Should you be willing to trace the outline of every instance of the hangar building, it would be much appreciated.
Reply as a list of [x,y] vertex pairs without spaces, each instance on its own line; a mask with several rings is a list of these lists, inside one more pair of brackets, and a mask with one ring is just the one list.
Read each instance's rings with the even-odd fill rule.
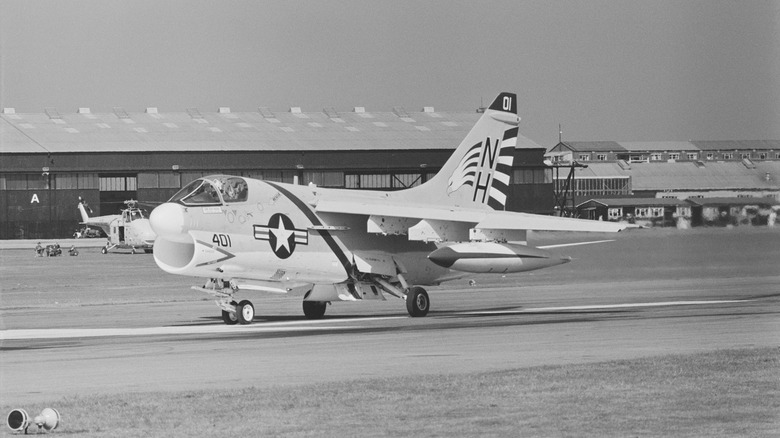
[[[67,114],[48,107],[43,113],[19,114],[12,108],[5,108],[0,116],[0,239],[20,238],[37,239],[70,237],[79,226],[80,218],[76,207],[80,196],[89,203],[95,215],[118,214],[124,200],[133,199],[152,203],[165,201],[189,182],[204,175],[222,173],[276,181],[333,187],[392,190],[418,185],[437,172],[481,115],[479,109],[475,112],[437,112],[431,106],[414,113],[398,107],[388,112],[373,112],[359,106],[345,113],[329,107],[319,112],[305,112],[296,107],[278,112],[262,107],[254,112],[233,112],[227,107],[209,113],[192,108],[176,113],[161,113],[155,108],[148,108],[142,113],[130,113],[119,107],[108,113],[92,113],[88,107]],[[507,210],[540,213],[553,213],[553,188],[551,174],[544,162],[545,148],[519,135]]]
[[[770,197],[780,201],[780,140],[737,141],[645,142],[616,142],[610,141],[588,142],[560,142],[547,153],[548,158],[553,164],[564,167],[575,165],[574,177],[570,178],[569,185],[572,195],[569,207],[592,198],[626,197],[631,196],[649,198],[750,197]],[[555,183],[558,190],[566,183],[568,172],[561,172]]]
[[[557,194],[563,191],[569,196],[556,196],[556,206],[576,216],[609,220],[635,220],[660,225],[687,223],[695,226],[699,225],[774,224],[773,214],[780,200],[780,140],[755,140],[749,141],[628,142],[560,142],[548,152],[547,157],[557,169],[553,176]],[[713,212],[717,213],[717,220],[711,218]]]

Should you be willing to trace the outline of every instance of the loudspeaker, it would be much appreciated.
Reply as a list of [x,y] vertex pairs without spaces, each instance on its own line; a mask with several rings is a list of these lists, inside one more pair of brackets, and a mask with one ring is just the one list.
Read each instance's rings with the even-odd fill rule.
[[56,429],[59,424],[60,420],[60,416],[59,412],[55,409],[51,408],[45,408],[39,415],[34,418],[34,422],[39,428],[42,428],[48,431]]
[[61,419],[59,412],[55,409],[51,408],[45,408],[31,422],[27,412],[23,409],[14,409],[8,414],[7,421],[7,425],[11,430],[16,432],[23,431],[26,433],[29,426],[34,423],[38,426],[39,430],[44,429],[47,431],[53,430],[57,428]]
[[13,409],[8,415],[7,420],[7,424],[10,429],[14,431],[20,431],[25,430],[30,424],[29,417],[27,413],[24,409]]

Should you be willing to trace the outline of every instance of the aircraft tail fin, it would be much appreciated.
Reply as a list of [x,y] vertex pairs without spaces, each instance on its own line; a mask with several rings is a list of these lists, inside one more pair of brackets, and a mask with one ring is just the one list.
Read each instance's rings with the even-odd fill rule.
[[407,191],[413,201],[418,202],[502,210],[505,206],[508,193],[515,148],[517,142],[519,118],[517,114],[516,94],[510,93],[501,93],[485,111],[459,146],[437,174],[430,180],[424,184]]
[[82,221],[83,222],[88,222],[90,219],[86,209],[84,201],[79,197],[78,209],[79,209],[81,215]]

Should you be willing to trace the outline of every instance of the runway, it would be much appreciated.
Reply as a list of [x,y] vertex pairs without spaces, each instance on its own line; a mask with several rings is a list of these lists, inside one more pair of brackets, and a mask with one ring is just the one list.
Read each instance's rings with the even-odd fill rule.
[[[780,345],[780,232],[771,228],[676,230],[639,230],[602,245],[563,248],[555,251],[576,258],[569,264],[518,276],[475,276],[476,286],[470,286],[467,279],[429,289],[433,311],[425,318],[408,318],[402,301],[332,304],[322,321],[304,320],[298,298],[247,294],[256,306],[257,318],[251,326],[225,326],[217,308],[206,296],[188,289],[192,280],[161,273],[149,255],[108,254],[85,248],[80,257],[42,259],[22,250],[0,250],[3,280],[0,308],[0,384],[3,407],[89,394],[258,387],[393,376],[420,378],[434,374],[466,373],[644,357],[676,353],[684,354],[735,348],[776,346]],[[538,244],[554,244],[580,235],[537,235]]]

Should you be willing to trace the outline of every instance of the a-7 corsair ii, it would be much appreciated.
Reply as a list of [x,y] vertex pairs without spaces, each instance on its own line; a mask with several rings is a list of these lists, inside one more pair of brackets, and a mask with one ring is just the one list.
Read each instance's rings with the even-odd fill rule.
[[226,175],[206,176],[192,182],[151,213],[150,220],[157,237],[154,246],[154,258],[159,267],[169,273],[207,278],[204,286],[193,288],[214,295],[226,324],[251,323],[255,312],[252,303],[236,296],[254,291],[302,295],[304,314],[310,318],[321,318],[330,302],[384,299],[386,294],[405,300],[408,313],[414,317],[426,316],[430,307],[429,296],[422,286],[435,285],[473,273],[516,273],[562,264],[570,260],[526,244],[526,230],[618,232],[627,226],[622,224],[501,211],[505,204],[519,124],[515,94],[503,93],[491,104],[440,171],[426,183],[412,188],[392,192],[333,189],[280,183]]

